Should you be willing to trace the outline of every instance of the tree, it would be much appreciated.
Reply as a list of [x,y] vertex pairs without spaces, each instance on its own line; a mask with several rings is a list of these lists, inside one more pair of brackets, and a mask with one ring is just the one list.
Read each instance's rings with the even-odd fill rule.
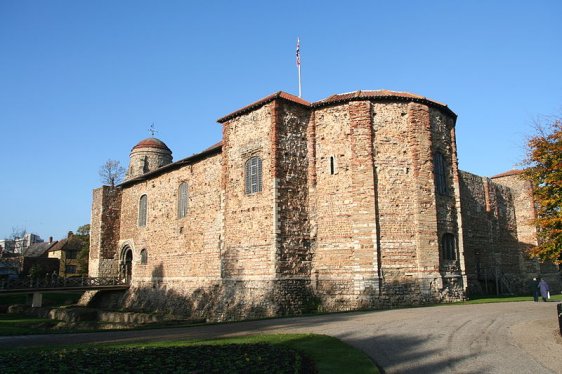
[[79,227],[78,228],[76,232],[77,235],[82,236],[89,236],[90,234],[90,224],[86,224]]
[[24,237],[27,233],[27,230],[24,228],[16,227],[12,227],[12,232],[9,239],[14,240],[20,239]]
[[107,160],[100,168],[99,173],[101,181],[104,185],[108,185],[112,187],[119,183],[123,180],[125,173],[125,169],[121,166],[119,161],[113,160]]
[[546,124],[536,124],[537,134],[528,141],[527,148],[527,158],[525,162],[526,167],[524,175],[533,183],[533,195],[537,212],[535,223],[537,227],[538,245],[531,249],[531,255],[544,261],[551,261],[557,263],[562,263],[562,161],[562,118],[554,118]]
[[[26,246],[24,239],[28,231],[24,228],[18,227],[12,227],[12,232],[8,239],[11,242],[10,247],[5,249],[12,252],[22,254],[24,249]],[[27,243],[30,244],[32,243]]]
[[78,253],[77,259],[80,266],[80,275],[87,275],[88,273],[89,254],[90,236],[90,224],[86,224],[78,227],[75,237],[79,239],[81,244],[80,245],[80,249]]

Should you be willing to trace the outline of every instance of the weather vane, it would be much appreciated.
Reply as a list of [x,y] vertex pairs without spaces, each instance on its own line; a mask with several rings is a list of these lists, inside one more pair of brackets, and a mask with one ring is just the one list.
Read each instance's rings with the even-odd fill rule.
[[152,137],[154,137],[154,135],[158,132],[155,128],[155,126],[153,122],[148,130]]

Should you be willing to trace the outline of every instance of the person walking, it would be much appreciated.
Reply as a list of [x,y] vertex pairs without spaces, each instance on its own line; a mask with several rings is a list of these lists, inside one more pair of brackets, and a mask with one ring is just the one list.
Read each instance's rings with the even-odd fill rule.
[[539,281],[538,288],[540,291],[541,296],[544,302],[546,302],[548,297],[549,297],[549,288],[548,284],[544,279],[540,278],[539,277]]
[[538,302],[539,289],[538,288],[539,282],[535,276],[530,282],[530,290],[533,296],[534,302]]

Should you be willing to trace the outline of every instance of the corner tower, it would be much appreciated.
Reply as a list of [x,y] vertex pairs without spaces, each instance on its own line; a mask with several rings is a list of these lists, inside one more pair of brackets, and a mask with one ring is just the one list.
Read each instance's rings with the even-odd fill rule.
[[127,180],[137,177],[166,165],[172,163],[172,151],[167,147],[165,143],[158,139],[154,138],[148,138],[141,141],[132,148],[130,155],[130,161],[126,176],[126,180]]

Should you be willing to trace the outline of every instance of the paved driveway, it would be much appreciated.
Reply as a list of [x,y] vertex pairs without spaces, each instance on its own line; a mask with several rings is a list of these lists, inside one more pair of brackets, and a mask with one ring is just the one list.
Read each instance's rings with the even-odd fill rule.
[[562,339],[558,333],[556,303],[519,302],[491,304],[455,306],[443,306],[381,311],[344,313],[307,317],[289,318],[183,328],[136,331],[6,337],[0,337],[0,347],[7,347],[95,342],[102,343],[107,342],[144,341],[219,337],[261,333],[298,332],[313,332],[334,336],[364,351],[387,373],[562,373]]

